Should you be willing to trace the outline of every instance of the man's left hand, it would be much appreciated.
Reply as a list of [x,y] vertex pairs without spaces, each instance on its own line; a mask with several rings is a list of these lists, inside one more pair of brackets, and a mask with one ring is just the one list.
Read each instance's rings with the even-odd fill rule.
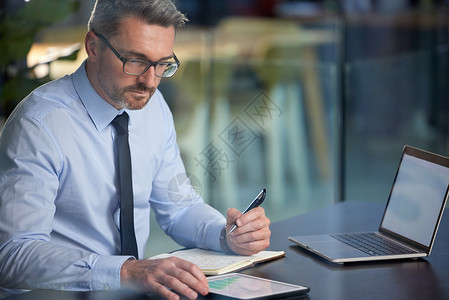
[[231,234],[226,234],[226,238],[228,246],[234,253],[242,255],[252,255],[264,250],[269,246],[270,242],[271,231],[269,230],[270,220],[265,215],[265,210],[261,207],[256,207],[243,215],[237,210],[233,208],[230,208],[227,213],[227,217],[226,232],[229,232],[230,228],[236,223],[237,227]]

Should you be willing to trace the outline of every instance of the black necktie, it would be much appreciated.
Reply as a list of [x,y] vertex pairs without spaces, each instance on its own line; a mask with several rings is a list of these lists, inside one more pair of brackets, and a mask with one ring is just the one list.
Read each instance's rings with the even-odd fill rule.
[[115,117],[111,124],[115,127],[117,134],[116,138],[117,142],[119,170],[120,194],[120,223],[121,245],[121,255],[131,255],[138,258],[138,253],[134,227],[133,195],[132,184],[131,158],[128,139],[128,115],[125,111],[124,113]]

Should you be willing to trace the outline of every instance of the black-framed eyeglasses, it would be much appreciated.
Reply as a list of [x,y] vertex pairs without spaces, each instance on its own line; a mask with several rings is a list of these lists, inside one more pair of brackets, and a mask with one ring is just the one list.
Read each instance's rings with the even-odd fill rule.
[[144,74],[150,67],[154,66],[155,70],[155,75],[162,78],[167,78],[173,76],[176,72],[180,65],[180,62],[173,52],[173,57],[174,61],[160,60],[162,61],[153,62],[148,60],[134,59],[129,59],[125,58],[119,54],[117,50],[112,47],[112,46],[104,36],[98,33],[94,32],[123,63],[123,71],[125,74],[138,76]]

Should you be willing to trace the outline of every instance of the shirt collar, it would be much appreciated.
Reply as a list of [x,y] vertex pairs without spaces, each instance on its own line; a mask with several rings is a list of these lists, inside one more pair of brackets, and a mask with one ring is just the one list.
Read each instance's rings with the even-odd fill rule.
[[85,60],[81,65],[76,72],[71,75],[74,85],[75,89],[77,92],[91,119],[96,127],[97,131],[102,131],[105,127],[109,125],[111,121],[115,118],[115,116],[122,113],[125,109],[119,110],[116,109],[102,98],[95,90],[88,79],[85,67]]

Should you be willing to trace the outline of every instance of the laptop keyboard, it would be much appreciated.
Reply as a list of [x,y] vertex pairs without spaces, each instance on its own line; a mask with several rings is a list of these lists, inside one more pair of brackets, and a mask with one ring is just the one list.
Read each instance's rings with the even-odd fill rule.
[[368,232],[364,233],[351,233],[332,235],[332,237],[336,239],[360,250],[368,254],[374,256],[400,254],[411,253],[416,252],[398,244],[394,243],[380,235],[376,234],[372,232]]

